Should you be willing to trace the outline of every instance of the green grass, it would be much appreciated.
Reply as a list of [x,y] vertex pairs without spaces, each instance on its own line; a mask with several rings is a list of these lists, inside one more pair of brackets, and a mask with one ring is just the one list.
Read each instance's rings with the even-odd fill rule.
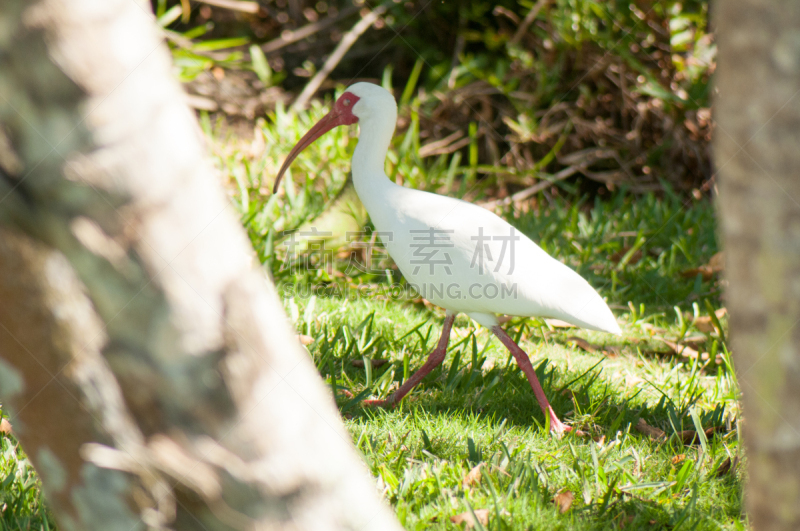
[[13,436],[0,433],[0,531],[13,530],[45,530],[54,529],[54,520],[43,504],[40,489],[40,482],[31,463]]
[[[526,380],[497,340],[463,316],[456,320],[453,344],[443,365],[432,373],[393,411],[362,410],[354,401],[362,397],[386,397],[397,383],[420,366],[439,335],[442,312],[409,303],[389,300],[312,298],[287,300],[287,310],[295,319],[298,331],[316,339],[308,348],[324,378],[334,391],[349,428],[382,491],[407,529],[454,528],[447,518],[471,509],[490,509],[489,529],[617,529],[622,521],[630,529],[741,529],[741,477],[714,473],[723,462],[740,454],[738,432],[725,430],[702,445],[685,446],[674,432],[694,428],[693,411],[704,428],[721,427],[738,416],[738,393],[732,368],[676,359],[655,337],[703,337],[701,351],[721,350],[718,334],[704,334],[666,314],[622,312],[623,338],[590,332],[551,330],[539,320],[512,321],[511,335],[521,337],[557,413],[570,422],[592,433],[594,440],[568,436],[559,441],[545,432],[544,420]],[[598,346],[617,348],[613,357],[580,351],[566,338],[579,336]],[[633,429],[639,418],[667,432],[666,441],[654,441]],[[575,494],[572,510],[561,516],[551,500],[562,489]],[[462,482],[469,469],[482,463],[484,472],[479,483],[466,488]],[[353,360],[390,359],[389,363],[372,371],[353,366]],[[692,290],[689,286],[676,286],[675,294]]]
[[[277,168],[292,145],[325,108],[318,105],[300,118],[280,110],[258,126],[254,141],[224,135],[208,119],[203,120],[217,162],[227,180],[229,193],[257,252],[281,290],[309,293],[284,300],[298,332],[314,338],[308,349],[346,419],[346,423],[379,488],[407,529],[458,529],[449,517],[471,510],[488,510],[486,529],[746,529],[742,500],[742,466],[729,473],[719,472],[727,459],[743,458],[738,429],[739,393],[726,345],[726,317],[701,330],[692,322],[720,307],[720,280],[686,273],[708,261],[718,250],[713,207],[707,200],[686,199],[673,194],[635,196],[621,190],[602,202],[576,197],[574,184],[562,183],[537,195],[524,209],[509,209],[502,215],[555,256],[579,271],[605,296],[619,318],[624,334],[620,337],[574,329],[554,328],[541,319],[514,319],[506,326],[530,355],[552,405],[562,419],[589,432],[591,437],[551,437],[525,377],[496,339],[462,315],[456,321],[447,359],[392,411],[364,410],[357,402],[366,397],[383,398],[422,364],[439,335],[444,312],[411,297],[392,298],[386,289],[405,280],[383,254],[372,272],[352,272],[353,244],[332,237],[321,242],[330,253],[328,262],[318,269],[286,268],[286,231],[314,227],[342,205],[336,199],[345,182],[356,131],[342,127],[322,138],[299,158],[279,195],[269,192]],[[409,185],[480,201],[487,197],[468,160],[463,166],[458,155],[418,160],[413,156],[420,139],[412,132],[397,137],[387,164],[388,173],[402,176]],[[2,443],[2,526],[11,529],[47,529],[33,471],[13,440],[4,436]],[[719,430],[701,443],[685,445],[677,433],[698,426]],[[690,345],[709,360],[676,356],[662,339]],[[641,419],[665,432],[664,439],[652,439],[634,428]],[[575,495],[570,509],[561,514],[552,499],[565,491]],[[578,347],[572,337],[582,338],[600,350],[591,354]],[[468,472],[481,464],[481,476],[472,484],[464,484]],[[389,360],[372,369],[369,359]],[[362,238],[372,237],[368,222]]]
[[[681,332],[659,317],[634,322],[625,314],[624,337],[618,340],[592,332],[551,332],[539,322],[513,323],[509,328],[521,336],[556,411],[573,424],[591,432],[597,441],[569,436],[559,440],[546,433],[543,418],[525,378],[499,343],[462,316],[456,321],[454,342],[462,345],[451,349],[445,362],[393,411],[361,410],[350,397],[385,397],[394,383],[420,366],[440,331],[438,313],[389,301],[315,299],[288,309],[297,317],[298,330],[317,340],[308,348],[345,414],[352,435],[383,492],[407,529],[452,528],[448,517],[472,509],[489,508],[491,529],[612,529],[623,519],[630,528],[738,529],[741,512],[741,484],[737,475],[714,475],[722,461],[739,453],[736,430],[710,438],[707,445],[685,446],[673,433],[695,427],[690,414],[695,410],[704,428],[720,426],[737,413],[737,388],[730,370],[684,363],[650,350],[651,322],[667,328],[665,335],[676,336]],[[580,336],[596,344],[622,347],[614,358],[587,354],[569,345],[566,336]],[[654,441],[632,429],[639,417],[667,432],[666,441]],[[560,516],[551,500],[563,488],[576,495],[572,510]],[[351,363],[364,358],[387,358],[392,361],[369,374]],[[484,463],[481,483],[466,488],[462,483],[469,469]],[[683,453],[685,460],[676,464],[671,461]]]
[[[286,268],[287,247],[280,231],[324,225],[325,215],[340,206],[334,199],[344,183],[356,132],[341,127],[304,152],[286,191],[274,197],[266,191],[283,157],[311,122],[306,116],[296,120],[279,110],[270,122],[260,124],[249,157],[227,140],[216,145],[219,164],[234,176],[232,193],[253,242],[283,293],[297,294],[284,302],[299,332],[315,340],[307,348],[334,395],[355,441],[383,493],[407,529],[457,529],[449,517],[471,510],[488,509],[488,529],[746,529],[743,513],[741,466],[724,473],[725,461],[743,458],[738,442],[739,392],[726,344],[726,317],[711,319],[715,326],[698,329],[693,320],[711,316],[720,306],[721,280],[692,274],[691,269],[707,263],[717,251],[714,211],[709,201],[682,198],[670,192],[638,196],[619,191],[606,200],[593,202],[573,196],[574,184],[540,193],[525,210],[506,210],[505,217],[552,254],[579,271],[606,297],[622,324],[623,337],[572,329],[551,328],[546,321],[514,319],[507,327],[530,354],[548,396],[560,417],[592,434],[592,438],[550,436],[527,381],[497,339],[462,315],[456,321],[447,359],[392,411],[361,409],[360,399],[385,397],[423,363],[438,338],[444,312],[408,297],[392,298],[389,286],[405,282],[384,256],[374,272],[352,274],[353,248],[335,238],[316,240],[308,259],[319,266],[322,245],[330,252],[324,268]],[[482,185],[458,158],[414,159],[414,127],[397,137],[387,163],[387,174],[399,173],[411,186],[482,200]],[[708,360],[677,357],[662,339],[691,346]],[[716,428],[716,432],[700,443],[684,444],[679,431]],[[570,509],[561,515],[552,499],[567,490],[575,496]],[[656,441],[634,428],[640,419],[666,433]],[[573,337],[580,337],[601,350],[591,354],[577,347]],[[480,481],[464,485],[468,471],[482,464]],[[370,359],[389,360],[380,367],[371,367]],[[309,117],[319,117],[325,109],[314,108]]]

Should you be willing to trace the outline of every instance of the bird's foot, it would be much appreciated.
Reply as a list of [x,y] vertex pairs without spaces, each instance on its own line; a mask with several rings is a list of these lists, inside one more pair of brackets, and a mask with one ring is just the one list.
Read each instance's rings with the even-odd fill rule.
[[373,407],[392,408],[396,403],[390,399],[382,400],[375,399],[369,400],[365,400],[361,402],[362,406],[367,407]]
[[560,421],[548,403],[550,422],[550,431],[560,437],[561,436],[566,433],[572,433],[581,437],[589,435],[586,432],[568,425]]
[[560,436],[566,433],[571,433],[577,436],[584,437],[588,436],[589,434],[581,430],[565,424],[562,424],[561,429],[553,429],[551,425],[551,431],[556,432]]
[[563,423],[553,414],[551,414],[550,419],[550,432],[551,432],[559,436],[563,435],[565,433],[572,432],[573,428]]

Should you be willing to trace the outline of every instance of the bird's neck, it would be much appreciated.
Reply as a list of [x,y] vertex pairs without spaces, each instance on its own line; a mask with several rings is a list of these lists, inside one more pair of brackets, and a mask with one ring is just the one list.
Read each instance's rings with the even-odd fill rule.
[[389,180],[384,171],[385,160],[388,149],[395,127],[395,120],[365,120],[360,123],[360,131],[359,140],[354,152],[352,160],[352,172],[354,185],[358,194],[368,211],[374,206],[378,206],[391,187],[396,185]]

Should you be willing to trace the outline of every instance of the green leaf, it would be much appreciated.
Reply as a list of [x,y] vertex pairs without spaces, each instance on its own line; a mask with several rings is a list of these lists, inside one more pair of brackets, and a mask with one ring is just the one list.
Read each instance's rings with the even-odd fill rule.
[[231,38],[205,41],[197,44],[192,49],[196,51],[211,51],[236,47],[248,44],[250,41],[249,37],[239,37],[235,38]]
[[164,28],[170,25],[180,17],[182,13],[182,9],[180,4],[177,4],[165,12],[162,16],[158,17],[157,21],[158,25]]
[[272,85],[272,71],[265,55],[259,46],[255,44],[250,46],[251,65],[253,70],[266,88]]

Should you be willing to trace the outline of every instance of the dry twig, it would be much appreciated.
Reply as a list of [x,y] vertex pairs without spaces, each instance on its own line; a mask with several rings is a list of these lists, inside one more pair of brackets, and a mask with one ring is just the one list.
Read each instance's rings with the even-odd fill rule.
[[580,171],[584,170],[586,166],[571,166],[564,169],[553,175],[551,179],[541,181],[532,186],[503,199],[495,200],[484,203],[480,205],[487,209],[492,210],[498,207],[507,206],[513,203],[519,202],[524,200],[547,188],[557,181],[565,179]]
[[227,9],[254,14],[258,13],[259,9],[259,5],[257,2],[240,0],[196,0],[196,1],[210,5]]
[[372,10],[357,23],[353,27],[348,33],[344,35],[339,44],[320,70],[309,82],[295,101],[292,107],[295,110],[304,109],[310,99],[356,41],[380,16],[386,12],[387,8],[384,4]]
[[265,43],[262,47],[264,54],[274,52],[288,45],[303,39],[323,30],[358,11],[359,7],[351,7],[341,11],[337,16],[331,16],[315,22],[306,25],[296,30],[291,30],[283,31],[280,37]]
[[512,44],[518,44],[524,34],[530,25],[535,19],[538,14],[551,0],[539,0],[529,12],[518,28],[511,41]]

